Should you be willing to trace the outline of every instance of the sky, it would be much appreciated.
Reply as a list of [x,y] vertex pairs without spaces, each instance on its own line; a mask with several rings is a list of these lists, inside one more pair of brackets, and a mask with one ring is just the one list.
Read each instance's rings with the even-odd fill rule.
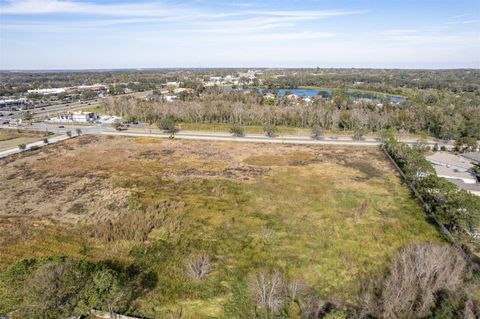
[[200,0],[173,1],[168,0],[0,0],[0,70],[16,70],[146,68],[270,67],[415,68],[480,68],[480,0],[266,0],[262,1]]

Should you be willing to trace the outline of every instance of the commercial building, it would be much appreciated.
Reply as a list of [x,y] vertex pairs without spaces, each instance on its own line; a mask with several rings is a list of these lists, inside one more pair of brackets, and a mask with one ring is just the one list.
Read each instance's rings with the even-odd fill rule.
[[12,110],[14,109],[27,107],[31,105],[31,103],[28,99],[24,98],[19,98],[21,99],[6,99],[0,100],[0,110],[4,109],[7,110]]
[[85,123],[94,122],[97,118],[96,114],[92,112],[73,112],[72,117],[72,121],[76,123]]
[[47,89],[40,89],[28,90],[27,93],[48,95],[51,94],[58,94],[66,92],[66,88],[49,88]]
[[432,164],[436,172],[437,176],[445,178],[456,185],[460,188],[470,192],[475,195],[480,196],[480,183],[478,183],[477,178],[473,171],[474,166],[469,159],[465,158],[465,157],[445,152],[437,152],[432,155],[426,157],[428,161]]
[[49,122],[66,123],[80,123],[78,124],[87,123],[92,123],[97,121],[99,117],[93,112],[83,112],[79,111],[81,112],[76,112],[65,114],[58,115],[57,117],[53,118],[50,119]]
[[468,153],[461,154],[461,157],[469,161],[478,166],[480,166],[480,152],[466,152]]

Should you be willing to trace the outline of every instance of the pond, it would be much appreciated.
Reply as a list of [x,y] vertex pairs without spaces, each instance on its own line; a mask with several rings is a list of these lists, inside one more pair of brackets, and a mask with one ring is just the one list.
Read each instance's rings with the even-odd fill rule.
[[[375,101],[380,102],[381,98],[384,97],[388,98],[391,102],[396,103],[402,103],[406,101],[406,99],[402,97],[379,93],[367,92],[368,91],[347,90],[347,93],[352,100],[356,100],[364,98],[367,99],[371,99]],[[313,97],[320,95],[327,99],[331,97],[333,90],[329,89],[278,89],[278,95],[283,97],[286,93],[290,94],[294,94],[303,98]],[[237,91],[241,92],[250,91],[257,91],[263,95],[264,89],[233,89],[229,88],[225,91]]]
[[[395,103],[401,103],[406,101],[406,99],[402,97],[387,95],[389,94],[375,93],[363,91],[351,90],[347,90],[347,94],[348,94],[350,98],[354,100],[364,98],[370,99],[379,100],[383,97],[387,98],[391,101]],[[288,93],[303,97],[311,97],[321,95],[326,98],[330,98],[334,90],[326,89],[279,89],[279,96],[284,96],[288,91]]]

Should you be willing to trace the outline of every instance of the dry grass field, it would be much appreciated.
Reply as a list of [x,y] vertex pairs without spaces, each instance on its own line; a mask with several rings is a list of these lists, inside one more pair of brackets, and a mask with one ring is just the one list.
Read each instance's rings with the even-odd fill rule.
[[16,147],[20,144],[25,144],[40,140],[50,135],[44,132],[23,131],[21,130],[4,129],[0,129],[0,151],[3,150],[12,148]]
[[[140,138],[82,136],[59,144],[0,160],[0,267],[4,268],[13,261],[24,258],[60,255],[97,261],[110,260],[154,271],[157,278],[157,285],[135,303],[135,312],[150,317],[156,314],[181,310],[185,317],[238,317],[248,300],[247,281],[249,274],[260,269],[279,269],[290,278],[301,278],[316,292],[341,304],[354,303],[362,279],[382,272],[392,255],[400,248],[412,242],[441,241],[436,228],[426,221],[423,213],[380,150],[373,148],[285,145],[167,140]],[[203,280],[191,280],[184,268],[189,255],[207,253],[212,259],[212,272]]]

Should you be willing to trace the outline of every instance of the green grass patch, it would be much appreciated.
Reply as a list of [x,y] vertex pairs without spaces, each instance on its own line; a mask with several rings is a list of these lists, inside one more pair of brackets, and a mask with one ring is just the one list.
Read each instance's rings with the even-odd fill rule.
[[20,138],[41,138],[47,136],[51,134],[44,132],[39,132],[24,130],[16,129],[18,130],[10,129],[0,129],[0,142]]
[[[193,131],[209,131],[216,132],[229,133],[230,129],[233,125],[228,124],[202,123],[181,123],[177,125],[180,130]],[[311,134],[309,129],[284,126],[277,126],[277,133],[283,135],[301,135],[305,136]],[[241,126],[245,129],[245,134],[265,134],[263,126],[250,125]]]

